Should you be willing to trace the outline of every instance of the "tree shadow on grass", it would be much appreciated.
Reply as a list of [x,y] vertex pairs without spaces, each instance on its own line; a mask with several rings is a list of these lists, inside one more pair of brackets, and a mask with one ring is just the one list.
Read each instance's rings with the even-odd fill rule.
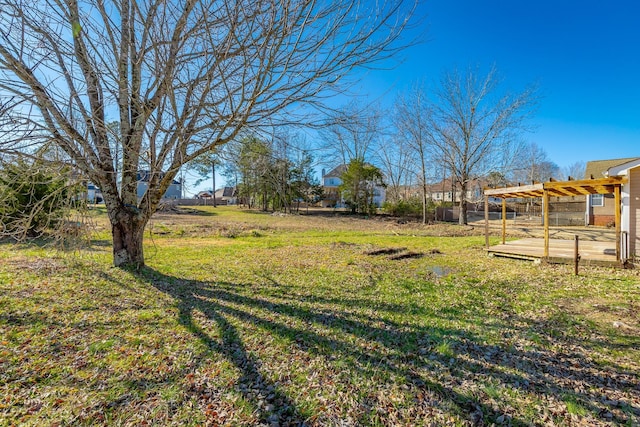
[[[220,402],[229,391],[243,397],[262,424],[289,425],[336,425],[345,424],[372,425],[447,424],[449,414],[457,415],[466,425],[488,425],[499,422],[515,426],[551,424],[637,425],[640,420],[640,386],[637,373],[613,363],[600,363],[588,353],[602,347],[617,351],[634,351],[638,339],[614,343],[607,337],[584,338],[572,329],[571,321],[541,316],[539,320],[519,316],[507,308],[502,315],[488,316],[455,306],[437,307],[427,304],[382,302],[365,294],[345,296],[306,293],[273,279],[279,290],[253,284],[197,281],[172,277],[148,268],[136,273],[147,284],[170,297],[178,311],[180,324],[213,353],[231,364],[238,375],[231,384],[218,386],[184,381],[187,396],[201,398],[206,417],[206,404]],[[124,313],[145,308],[144,299],[134,298],[116,303],[105,294],[95,301],[90,291],[80,299],[96,317],[86,325],[69,324],[62,312],[8,310],[0,312],[0,325],[20,330],[36,324],[46,326],[42,330],[77,331],[82,328],[111,331],[122,325],[118,310]],[[96,404],[86,416],[138,402],[136,395],[183,380],[201,366],[206,377],[205,357],[174,372],[160,373],[146,369],[121,376],[126,382],[121,395]],[[289,365],[291,375],[312,373],[334,378],[317,390],[303,381],[290,385],[271,364],[259,336],[277,339],[285,361],[304,354],[303,361],[322,361],[318,373],[311,366]],[[352,403],[337,401],[328,409],[306,407],[300,397],[300,387],[314,399],[313,393],[344,397],[351,394]],[[78,351],[61,340],[41,349],[42,357],[54,354],[76,364]],[[88,351],[107,354],[112,348],[129,346],[127,339],[107,334],[109,348],[100,338]],[[111,284],[135,291],[126,275],[101,273]],[[157,317],[126,317],[154,329],[163,328]],[[107,375],[94,383],[96,393],[112,386]],[[394,408],[390,395],[399,388],[404,395],[403,403]],[[537,401],[540,411],[528,414],[514,402],[522,402],[532,411]],[[36,381],[51,381],[45,368]],[[100,312],[111,313],[109,323],[104,323]],[[500,336],[491,343],[482,337],[487,335]],[[71,383],[76,388],[88,387],[84,382]],[[250,337],[246,327],[258,331]],[[81,337],[93,337],[89,330]],[[135,323],[126,326],[137,331]],[[508,403],[505,396],[516,396]]]
[[[171,296],[176,300],[179,311],[179,322],[189,331],[211,350],[219,354],[234,365],[242,375],[236,382],[238,391],[252,404],[261,422],[295,426],[304,425],[304,417],[297,409],[293,401],[272,381],[265,377],[259,368],[260,362],[247,349],[237,328],[231,323],[227,319],[219,309],[217,304],[206,301],[201,298],[203,289],[207,286],[204,282],[181,280],[163,274],[145,267],[140,273],[141,277],[148,281],[155,287]],[[214,321],[221,335],[221,342],[213,338],[200,326],[194,318],[194,310],[199,311],[209,319]]]
[[[301,412],[283,388],[267,377],[270,367],[262,364],[259,350],[245,344],[242,333],[233,323],[249,325],[291,343],[291,352],[302,352],[314,357],[320,357],[359,378],[381,377],[380,390],[398,384],[397,380],[383,379],[391,377],[400,378],[415,407],[424,415],[434,408],[441,414],[455,413],[470,425],[483,425],[495,422],[516,426],[535,425],[536,414],[524,416],[520,409],[503,405],[499,396],[489,396],[497,388],[502,393],[520,394],[539,401],[540,411],[552,422],[571,422],[572,410],[599,423],[633,424],[640,414],[640,389],[635,374],[615,365],[600,366],[584,357],[589,345],[558,333],[549,326],[514,316],[489,321],[471,316],[462,324],[499,331],[504,336],[524,337],[533,330],[552,345],[531,346],[491,344],[470,332],[474,328],[463,326],[443,326],[468,314],[449,308],[442,310],[423,308],[420,315],[433,320],[433,324],[407,325],[385,319],[385,315],[403,308],[395,304],[374,303],[381,318],[358,312],[374,304],[366,299],[307,298],[285,292],[269,297],[252,293],[252,285],[223,282],[210,283],[193,280],[178,279],[147,268],[140,274],[154,287],[174,298],[179,309],[180,323],[210,349],[226,358],[242,373],[236,388],[254,407],[263,422],[277,421],[284,425],[300,425],[311,418],[322,425],[318,414]],[[374,393],[354,396],[358,403],[358,424],[370,424],[380,416],[383,420],[390,402]],[[193,316],[197,310],[220,329],[221,341],[212,338]],[[339,407],[333,418],[325,418],[324,423],[335,423],[355,408]],[[356,394],[360,391],[357,383],[352,385]],[[331,308],[323,307],[322,302],[331,302]],[[407,422],[412,418],[408,416],[397,421]]]
[[[519,393],[538,399],[543,406],[550,402],[561,405],[568,401],[579,403],[596,421],[621,423],[630,422],[639,409],[635,404],[613,399],[608,400],[599,393],[621,391],[634,396],[634,376],[618,367],[600,368],[591,362],[585,363],[581,355],[540,348],[504,347],[486,342],[469,332],[469,328],[443,327],[441,323],[461,314],[451,311],[423,313],[441,326],[408,326],[347,311],[345,307],[328,310],[306,302],[293,295],[281,295],[275,300],[251,294],[251,286],[226,282],[210,283],[175,278],[147,268],[142,275],[154,286],[175,299],[180,311],[180,322],[202,342],[231,362],[241,373],[237,389],[254,406],[262,421],[277,421],[285,425],[299,425],[318,414],[302,413],[284,390],[266,377],[269,367],[262,364],[259,351],[244,343],[242,334],[228,319],[233,319],[289,341],[293,350],[323,358],[330,364],[338,364],[360,378],[393,376],[401,378],[416,407],[421,407],[427,415],[431,406],[444,413],[457,414],[471,426],[494,422],[505,422],[515,426],[533,425],[535,415],[524,416],[515,408],[503,407],[499,401],[489,399],[483,391],[485,385],[495,384],[508,392]],[[358,424],[371,424],[379,414],[384,415],[389,402],[370,393],[358,396]],[[500,324],[483,326],[502,329],[508,334],[526,334],[526,329],[540,325],[527,325],[527,320],[519,319],[516,326],[507,320]],[[195,310],[214,322],[221,332],[221,342],[213,339],[194,317]],[[550,419],[562,422],[569,415],[564,408],[551,408]],[[329,422],[336,422],[355,408],[342,407]],[[366,308],[371,301],[350,299],[346,305]],[[366,349],[356,345],[340,335],[366,342]],[[396,305],[375,307],[384,312],[398,310]],[[379,385],[382,391],[396,381],[383,380]],[[339,334],[319,332],[317,327],[327,328]],[[588,382],[593,380],[600,391],[593,391]],[[400,420],[407,423],[411,418],[407,417]],[[473,319],[480,326],[481,319]]]
[[[457,405],[460,413],[470,413],[482,408],[450,389],[404,369],[386,355],[375,351],[363,351],[344,341],[333,339],[308,329],[299,328],[254,314],[254,308],[262,308],[287,317],[313,323],[334,324],[348,333],[353,333],[367,339],[383,343],[385,347],[391,348],[399,341],[416,341],[416,332],[405,333],[390,333],[385,326],[377,328],[352,319],[342,313],[333,314],[280,303],[274,304],[259,298],[243,296],[239,293],[227,291],[228,283],[214,284],[191,280],[184,280],[162,274],[147,267],[141,273],[142,277],[158,289],[175,298],[179,311],[179,321],[204,344],[230,361],[241,373],[236,389],[253,405],[262,421],[277,421],[282,425],[303,425],[308,417],[317,418],[319,414],[304,414],[296,408],[296,404],[279,388],[260,371],[262,363],[247,349],[237,328],[232,325],[227,318],[233,318],[252,325],[289,340],[298,350],[330,360],[338,358],[351,361],[349,367],[363,375],[373,375],[380,370],[406,376],[411,383],[422,389],[436,390]],[[221,333],[222,343],[214,339],[193,319],[196,310],[205,315],[207,319],[213,320]],[[369,397],[366,412],[374,416],[378,410],[375,399]],[[340,422],[340,415],[334,414],[333,418],[326,418],[325,422],[333,423]],[[438,331],[430,330],[430,337],[456,331]]]

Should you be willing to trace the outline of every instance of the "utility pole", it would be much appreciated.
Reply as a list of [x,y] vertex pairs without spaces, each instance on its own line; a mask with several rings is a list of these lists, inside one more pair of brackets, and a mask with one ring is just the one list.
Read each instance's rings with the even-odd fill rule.
[[216,194],[215,196],[216,191],[215,168],[215,160],[216,159],[212,158],[212,183],[213,185],[212,190],[213,204],[214,208],[217,207],[216,198]]

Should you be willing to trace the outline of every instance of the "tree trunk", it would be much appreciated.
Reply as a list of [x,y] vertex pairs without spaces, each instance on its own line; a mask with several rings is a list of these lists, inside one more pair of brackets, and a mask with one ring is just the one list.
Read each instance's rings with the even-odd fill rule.
[[[423,224],[427,224],[427,189],[426,180],[423,180],[422,193],[422,222]],[[423,177],[424,179],[424,174]]]
[[468,223],[467,210],[466,197],[467,187],[467,183],[465,179],[461,185],[460,191],[461,191],[460,197],[459,212],[459,225],[465,225]]
[[114,264],[117,267],[129,266],[138,269],[144,266],[143,237],[146,221],[138,215],[129,211],[128,209],[124,208],[113,217],[120,218],[112,223],[113,250]]

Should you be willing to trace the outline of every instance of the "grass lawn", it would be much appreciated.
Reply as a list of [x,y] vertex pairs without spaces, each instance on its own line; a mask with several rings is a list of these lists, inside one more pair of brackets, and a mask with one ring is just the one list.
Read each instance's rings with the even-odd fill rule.
[[194,425],[267,426],[556,425],[640,425],[640,277],[637,270],[583,267],[579,276],[572,276],[572,266],[542,265],[485,256],[481,230],[450,225],[425,226],[378,219],[369,220],[340,216],[277,216],[229,207],[207,208],[192,214],[156,214],[146,235],[147,268],[138,272],[112,268],[105,213],[95,212],[96,234],[89,249],[62,252],[40,245],[0,244],[0,425]]

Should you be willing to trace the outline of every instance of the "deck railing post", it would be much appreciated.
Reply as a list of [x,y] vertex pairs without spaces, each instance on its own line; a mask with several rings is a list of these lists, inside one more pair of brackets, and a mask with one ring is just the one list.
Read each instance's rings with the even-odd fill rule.
[[506,244],[506,198],[503,198],[502,201],[502,244]]
[[485,226],[485,240],[486,248],[489,249],[489,210],[488,197],[486,194],[484,198],[485,205],[484,203]]
[[543,214],[544,236],[544,249],[543,256],[546,260],[549,256],[549,199],[548,190],[544,188],[543,193]]
[[575,234],[574,238],[575,242],[574,247],[574,274],[578,276],[579,270],[579,263],[580,259],[579,250],[579,236]]
[[616,261],[621,262],[621,188],[619,184],[614,187],[615,211],[615,217],[616,251]]

